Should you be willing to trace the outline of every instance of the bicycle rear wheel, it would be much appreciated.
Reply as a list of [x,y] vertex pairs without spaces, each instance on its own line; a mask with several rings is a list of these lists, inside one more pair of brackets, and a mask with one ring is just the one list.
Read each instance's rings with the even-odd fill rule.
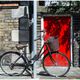
[[21,54],[17,52],[14,52],[10,51],[12,52],[7,52],[3,54],[0,61],[2,63],[0,63],[2,71],[7,74],[10,75],[21,75],[24,71],[26,67],[25,66],[25,61],[23,57],[19,55]]
[[51,56],[48,54],[44,56],[43,61],[43,67],[44,69],[47,73],[48,74],[51,76],[58,77],[63,76],[69,71],[70,67],[70,61],[68,59],[63,53],[59,52],[51,52]]

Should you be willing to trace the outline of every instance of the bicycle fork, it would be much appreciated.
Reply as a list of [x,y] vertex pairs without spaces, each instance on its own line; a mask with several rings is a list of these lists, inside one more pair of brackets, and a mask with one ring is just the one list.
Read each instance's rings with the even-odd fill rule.
[[52,63],[56,64],[54,65],[56,66],[57,65],[56,61],[54,59],[51,54],[53,52],[49,52],[50,61],[51,59]]

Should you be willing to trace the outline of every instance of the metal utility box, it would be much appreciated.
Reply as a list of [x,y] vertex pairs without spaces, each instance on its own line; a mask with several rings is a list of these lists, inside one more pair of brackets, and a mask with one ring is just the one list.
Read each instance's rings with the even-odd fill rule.
[[27,17],[28,16],[24,16],[20,18],[19,19],[19,29],[22,30],[29,30],[29,21]]

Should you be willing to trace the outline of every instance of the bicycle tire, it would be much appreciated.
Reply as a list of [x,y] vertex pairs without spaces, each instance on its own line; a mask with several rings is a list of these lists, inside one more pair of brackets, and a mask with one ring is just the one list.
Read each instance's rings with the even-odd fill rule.
[[[24,71],[26,69],[26,66],[25,66],[25,60],[23,56],[20,57],[20,53],[17,52],[13,52],[13,51],[5,52],[1,57],[0,61],[1,62],[0,65],[1,65],[1,68],[4,73],[11,76],[17,76],[17,75],[21,75]],[[12,70],[11,67],[10,67],[12,63],[13,63],[15,60],[18,59],[18,57],[20,57],[20,59],[18,61],[17,60],[15,64],[18,66],[14,66],[14,68]],[[20,64],[24,64],[24,66],[20,66]],[[20,62],[20,61],[22,61]],[[17,65],[18,64],[18,65]]]
[[[43,61],[42,61],[43,68],[47,74],[54,77],[61,77],[61,76],[64,76],[65,74],[67,74],[68,71],[69,71],[70,68],[70,62],[69,59],[64,54],[60,52],[51,52],[51,58],[50,58],[50,55],[48,54],[44,56]],[[66,61],[61,61],[61,59]],[[51,58],[53,58],[51,59]],[[65,62],[67,62],[65,63]],[[53,60],[53,61],[52,61]]]

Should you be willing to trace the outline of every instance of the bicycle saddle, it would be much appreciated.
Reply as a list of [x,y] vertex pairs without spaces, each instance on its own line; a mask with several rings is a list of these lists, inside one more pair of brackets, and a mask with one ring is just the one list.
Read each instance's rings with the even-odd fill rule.
[[16,47],[18,50],[22,49],[29,46],[26,45],[24,44],[17,44]]

